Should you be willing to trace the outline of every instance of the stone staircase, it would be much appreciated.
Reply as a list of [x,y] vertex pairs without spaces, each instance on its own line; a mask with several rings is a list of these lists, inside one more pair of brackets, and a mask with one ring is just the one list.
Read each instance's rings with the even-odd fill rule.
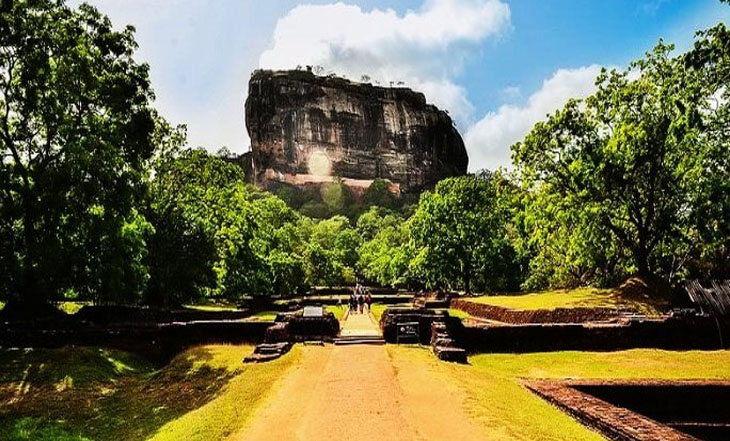
[[383,345],[385,342],[377,324],[375,323],[370,314],[348,314],[343,324],[340,334],[334,341],[334,345]]
[[243,362],[246,363],[265,362],[277,359],[291,350],[292,346],[292,342],[281,342],[277,343],[262,343],[256,346],[253,354],[244,358]]
[[463,363],[467,363],[467,355],[465,349],[458,347],[456,342],[452,337],[447,325],[444,321],[434,321],[431,325],[431,346],[434,353],[440,360],[450,362]]
[[334,339],[334,345],[355,345],[359,344],[376,345],[381,345],[385,344],[385,340],[381,336],[377,335],[345,335]]

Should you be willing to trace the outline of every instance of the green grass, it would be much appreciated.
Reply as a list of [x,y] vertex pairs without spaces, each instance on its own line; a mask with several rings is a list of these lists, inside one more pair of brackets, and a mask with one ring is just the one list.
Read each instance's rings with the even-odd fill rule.
[[221,300],[205,299],[195,304],[191,304],[183,305],[184,308],[205,311],[235,311],[240,310],[236,304]]
[[[74,314],[78,312],[81,308],[87,305],[91,305],[93,302],[83,301],[62,301],[54,304],[60,310],[67,314]],[[0,311],[5,307],[5,302],[0,301]]]
[[607,353],[577,352],[560,352],[529,354],[483,354],[470,357],[470,366],[438,362],[427,350],[401,346],[387,346],[392,358],[400,362],[401,369],[407,369],[408,363],[430,363],[432,369],[440,370],[466,393],[468,412],[485,427],[490,440],[505,441],[605,441],[604,438],[530,392],[521,383],[521,379],[542,378],[636,379],[641,378],[670,379],[730,379],[730,370],[726,369],[730,361],[730,351],[705,352],[701,351],[677,352],[654,350],[635,350]]
[[84,302],[66,301],[64,302],[58,302],[57,306],[60,310],[70,315],[77,313],[80,309],[87,305],[91,305],[91,302]]
[[246,318],[246,320],[255,321],[274,321],[278,313],[277,311],[259,311]]
[[342,321],[347,311],[347,306],[343,305],[342,306],[330,305],[331,306],[326,306],[325,311],[328,312],[332,312],[335,316],[338,321]]
[[135,440],[222,440],[245,425],[259,402],[264,399],[280,376],[299,359],[300,349],[296,348],[280,359],[266,364],[244,365],[240,360],[254,349],[249,345],[209,345],[190,349],[180,354],[160,370],[130,354],[96,348],[72,348],[26,351],[0,350],[0,441],[40,440],[88,441]]
[[371,306],[371,312],[375,321],[379,323],[383,313],[388,307],[399,306],[405,306],[403,305],[386,305],[377,303],[373,303]]
[[584,287],[567,290],[557,290],[515,295],[497,295],[483,296],[467,299],[474,302],[513,309],[528,310],[584,307],[593,308],[621,308],[649,314],[655,314],[659,312],[657,306],[645,300],[622,297],[617,290]]
[[[222,392],[211,401],[179,418],[168,423],[159,429],[149,441],[174,441],[183,439],[191,441],[223,440],[233,433],[242,429],[246,425],[257,406],[271,391],[277,379],[296,363],[301,355],[301,348],[295,346],[289,354],[275,361],[263,364],[249,364],[242,368],[240,350],[233,354],[231,360],[236,366],[237,375],[226,385]],[[226,366],[232,366],[230,362]]]
[[463,320],[471,317],[470,314],[464,311],[452,308],[450,308],[446,311],[448,312],[450,316],[458,318]]
[[41,418],[24,417],[17,420],[13,423],[12,427],[6,427],[0,430],[0,437],[2,437],[2,431],[7,431],[8,438],[0,438],[1,439],[44,441],[93,441],[88,438],[81,435],[78,431],[68,427],[61,421],[52,421],[48,422]]

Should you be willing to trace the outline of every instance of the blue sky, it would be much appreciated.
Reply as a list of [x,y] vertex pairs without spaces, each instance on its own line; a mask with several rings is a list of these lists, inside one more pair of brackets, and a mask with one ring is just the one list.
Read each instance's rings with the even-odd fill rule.
[[188,124],[190,145],[216,150],[223,145],[236,152],[247,151],[249,143],[243,120],[243,106],[249,74],[258,67],[282,68],[308,64],[322,65],[325,69],[357,80],[364,73],[384,84],[397,80],[426,93],[428,100],[448,110],[455,119],[469,149],[471,170],[509,165],[509,145],[521,139],[535,122],[564,104],[568,98],[588,95],[600,66],[623,67],[652,47],[660,37],[684,49],[690,46],[695,31],[730,19],[730,7],[715,0],[424,0],[390,1],[378,0],[306,1],[214,0],[93,0],[89,2],[110,16],[116,27],[131,24],[137,27],[138,57],[149,63],[159,109],[171,122]]

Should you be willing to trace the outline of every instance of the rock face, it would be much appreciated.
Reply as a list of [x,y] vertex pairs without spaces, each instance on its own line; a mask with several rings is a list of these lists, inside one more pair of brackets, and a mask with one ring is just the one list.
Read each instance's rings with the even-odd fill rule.
[[272,181],[300,185],[329,181],[339,176],[346,185],[366,187],[376,178],[389,179],[393,191],[417,191],[443,178],[467,173],[468,157],[462,139],[447,113],[427,103],[424,95],[406,88],[389,88],[351,82],[341,78],[321,77],[307,71],[258,71],[253,73],[249,85],[249,95],[245,104],[246,125],[251,140],[255,181],[265,186]]

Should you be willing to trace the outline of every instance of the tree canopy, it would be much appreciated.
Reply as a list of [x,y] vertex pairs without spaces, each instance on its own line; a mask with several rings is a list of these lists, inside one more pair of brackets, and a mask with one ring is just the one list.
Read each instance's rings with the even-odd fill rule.
[[137,210],[145,190],[146,163],[153,153],[156,116],[150,104],[153,96],[148,75],[148,66],[134,61],[133,53],[136,48],[132,28],[114,31],[108,18],[87,4],[73,9],[58,0],[23,1],[3,2],[0,14],[0,196],[1,286],[15,298],[31,302],[44,301],[67,291],[84,292],[94,297],[139,298],[144,287],[147,272],[142,263],[145,255],[144,237],[150,226]]
[[544,231],[545,222],[533,222],[530,231],[539,265],[561,267],[564,273],[577,268],[580,275],[603,268],[607,273],[665,277],[671,279],[688,275],[693,262],[701,260],[715,268],[722,262],[708,262],[708,254],[726,260],[727,238],[727,225],[727,198],[718,198],[730,181],[728,175],[727,122],[726,79],[721,76],[727,53],[727,33],[723,24],[700,35],[694,49],[687,54],[672,56],[673,47],[662,42],[624,71],[603,71],[596,81],[597,92],[582,102],[573,100],[545,121],[537,124],[525,140],[513,146],[513,158],[525,190],[531,193],[527,218],[547,220],[554,227]]
[[367,190],[350,188],[340,179],[317,188],[279,187],[269,193],[250,184],[226,147],[217,154],[187,148],[185,126],[172,126],[155,112],[147,65],[134,61],[134,28],[115,31],[109,19],[88,4],[72,8],[60,0],[2,2],[0,18],[0,298],[32,306],[66,297],[98,302],[176,306],[210,296],[232,300],[290,295],[312,286],[365,283],[421,289],[491,291],[616,284],[633,275],[676,282],[684,278],[729,278],[730,270],[730,33],[724,23],[698,33],[693,46],[682,55],[663,42],[623,70],[603,70],[596,80],[596,92],[583,100],[573,100],[535,125],[523,140],[511,147],[514,168],[445,179],[421,195],[396,195],[389,180],[375,179]]

